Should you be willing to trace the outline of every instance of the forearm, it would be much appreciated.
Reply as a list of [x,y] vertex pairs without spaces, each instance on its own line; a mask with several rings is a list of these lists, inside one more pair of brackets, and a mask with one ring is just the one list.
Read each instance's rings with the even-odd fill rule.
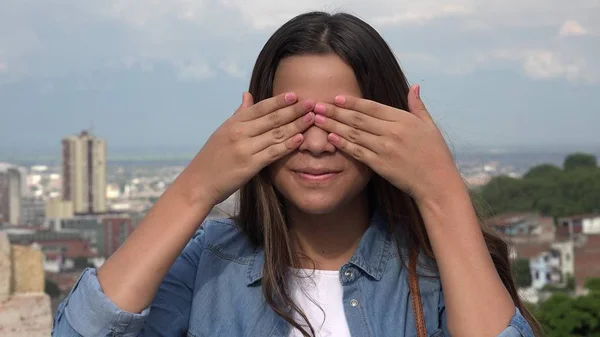
[[140,312],[152,302],[158,288],[171,266],[212,208],[210,202],[198,200],[191,200],[187,185],[181,175],[165,192],[126,241],[104,264],[98,271],[98,279],[105,295],[109,298],[122,310],[135,313]]
[[423,200],[418,203],[437,262],[445,298],[448,327],[453,336],[496,336],[505,329],[514,312],[514,304],[508,292],[504,286],[496,270],[484,240],[483,234],[465,186],[459,178],[452,187],[444,191],[445,195]]

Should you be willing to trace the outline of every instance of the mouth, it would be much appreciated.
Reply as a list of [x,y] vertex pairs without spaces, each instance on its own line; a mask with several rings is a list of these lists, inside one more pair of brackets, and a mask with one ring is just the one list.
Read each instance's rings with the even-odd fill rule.
[[301,170],[293,170],[294,174],[301,180],[308,182],[322,182],[330,180],[336,177],[341,171],[330,170],[326,169],[303,169]]

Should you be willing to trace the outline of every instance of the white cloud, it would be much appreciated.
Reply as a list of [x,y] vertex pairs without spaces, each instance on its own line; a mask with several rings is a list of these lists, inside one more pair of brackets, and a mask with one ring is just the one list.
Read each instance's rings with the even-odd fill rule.
[[527,75],[533,78],[542,80],[560,78],[565,78],[571,81],[582,80],[594,80],[586,70],[585,62],[581,59],[569,60],[565,60],[551,51],[543,50],[541,51],[532,51],[527,54],[523,62],[523,69]]
[[517,64],[528,77],[539,80],[546,80],[562,78],[573,82],[578,81],[594,83],[600,81],[600,74],[598,65],[591,65],[580,55],[571,51],[570,53],[563,52],[558,49],[509,48],[511,49],[499,49],[486,52],[481,52],[477,54],[472,65],[471,71],[479,67],[489,67],[499,62],[507,62]]
[[572,20],[568,20],[563,23],[563,24],[560,29],[559,34],[560,37],[575,36],[585,35],[589,33],[588,32],[581,24],[576,21]]
[[245,72],[241,69],[237,62],[234,61],[230,59],[222,61],[219,65],[219,68],[229,75],[233,77],[239,78],[243,78],[245,76]]
[[373,23],[378,24],[387,25],[401,23],[425,23],[439,18],[450,17],[458,17],[471,15],[475,12],[474,8],[468,5],[462,4],[444,4],[446,5],[431,3],[423,7],[422,2],[414,2],[415,5],[419,5],[405,11],[397,11],[391,14],[381,14],[373,17]]
[[[218,70],[232,77],[243,78],[248,71],[247,66],[271,31],[295,15],[309,10],[344,11],[356,14],[381,31],[400,58],[424,71],[435,69],[448,73],[460,74],[508,62],[528,75],[538,79],[563,78],[573,80],[593,78],[600,67],[597,57],[599,41],[600,21],[589,19],[600,16],[599,0],[575,0],[568,2],[557,0],[419,0],[336,0],[332,1],[234,0],[123,0],[64,2],[59,8],[33,0],[28,2],[0,3],[0,40],[3,53],[0,57],[0,70],[5,72],[9,63],[11,74],[51,76],[55,74],[82,74],[105,67],[155,71],[166,64],[176,68],[175,73],[181,80],[200,80],[212,77]],[[558,26],[560,37],[581,35],[583,39],[556,39]],[[235,59],[228,59],[226,55],[235,55]]]
[[208,64],[204,62],[200,61],[191,61],[183,62],[185,61],[180,61],[175,63],[178,69],[177,77],[181,80],[190,81],[204,80],[210,78],[214,75],[214,72]]
[[117,0],[106,2],[107,6],[101,11],[106,15],[123,21],[137,28],[141,28],[152,25],[164,24],[167,19],[176,20],[181,20],[192,21],[200,19],[203,15],[206,8],[207,2],[202,0],[171,0],[167,1],[161,0],[146,0],[142,1],[136,0]]

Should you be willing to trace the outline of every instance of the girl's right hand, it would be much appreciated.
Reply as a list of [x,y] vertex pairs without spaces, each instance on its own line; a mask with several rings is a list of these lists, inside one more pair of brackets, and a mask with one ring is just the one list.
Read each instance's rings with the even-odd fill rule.
[[285,93],[254,104],[252,95],[248,92],[243,92],[242,103],[235,113],[220,126],[211,136],[199,152],[175,182],[187,185],[186,191],[193,202],[199,201],[208,202],[212,207],[226,199],[265,167],[297,149],[303,141],[303,134],[314,122],[314,102],[308,100],[298,102],[296,93]]

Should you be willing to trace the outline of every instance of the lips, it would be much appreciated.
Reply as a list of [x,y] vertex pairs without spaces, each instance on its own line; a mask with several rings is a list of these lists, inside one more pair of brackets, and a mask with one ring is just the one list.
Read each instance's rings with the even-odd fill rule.
[[333,178],[338,175],[341,171],[334,170],[322,168],[306,168],[299,170],[293,170],[297,177],[304,181],[313,182],[321,182],[329,180]]
[[295,172],[305,174],[314,175],[335,174],[340,172],[339,170],[335,170],[324,168],[304,168],[302,169],[294,170]]

